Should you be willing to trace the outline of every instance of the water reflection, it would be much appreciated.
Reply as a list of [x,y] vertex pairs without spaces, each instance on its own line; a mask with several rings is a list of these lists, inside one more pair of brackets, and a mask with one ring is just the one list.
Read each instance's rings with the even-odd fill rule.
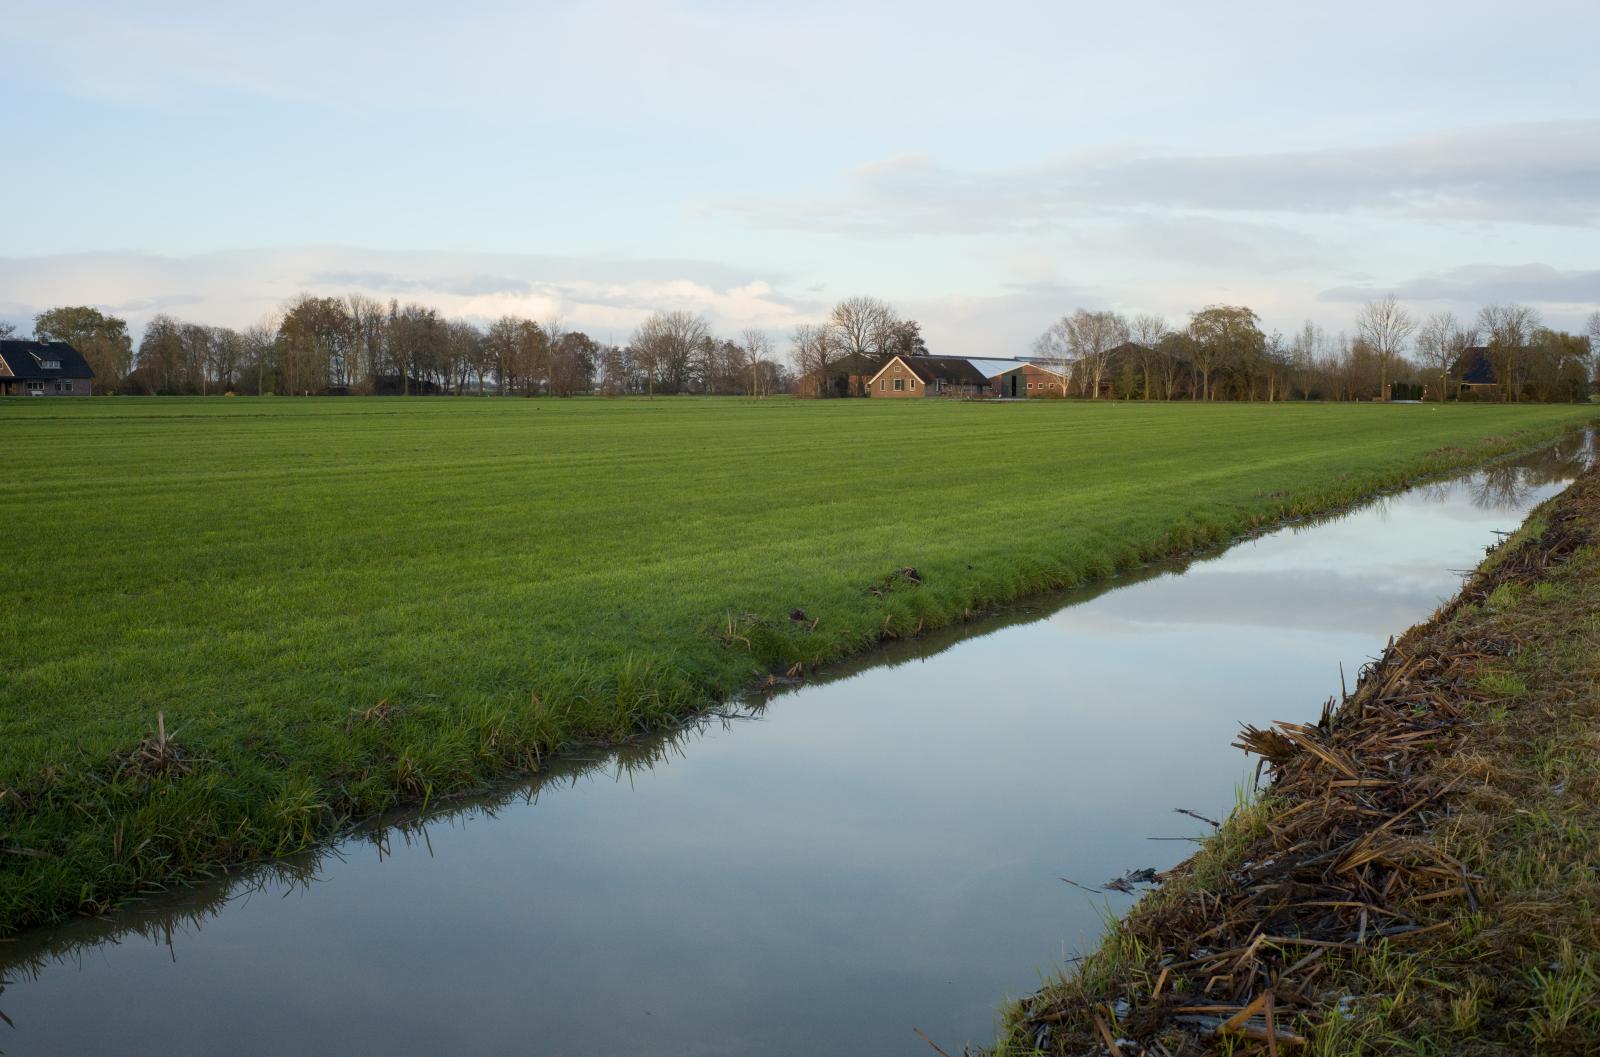
[[[1593,432],[1581,431],[1565,435],[1548,449],[1518,459],[1499,462],[1483,468],[1466,478],[1467,493],[1474,507],[1481,510],[1500,511],[1525,508],[1537,489],[1570,481],[1575,468],[1586,468],[1593,457]],[[1416,494],[1437,502],[1448,502],[1462,481],[1458,480],[1430,482],[1416,490]]]
[[1088,884],[1183,857],[1186,838],[1206,828],[1173,808],[1220,816],[1250,766],[1229,744],[1238,724],[1312,713],[1340,679],[1447,596],[1488,544],[1577,471],[1588,451],[1571,440],[1550,453],[1247,540],[1214,557],[1145,568],[1106,585],[1024,605],[978,624],[899,644],[817,682],[591,759],[570,759],[538,781],[427,813],[394,816],[321,853],[260,867],[234,879],[0,943],[0,1006],[17,1024],[0,1030],[0,1047],[14,1053],[697,1054],[927,1053],[913,1026],[950,1050],[989,1039],[997,1000],[1024,991],[1099,931],[1101,911],[1126,907],[1128,896],[1090,897],[1057,881],[1063,875]]
[[440,827],[455,827],[482,820],[494,820],[508,807],[532,807],[545,795],[576,787],[585,778],[599,776],[621,783],[686,757],[684,750],[713,728],[729,731],[734,723],[756,719],[768,705],[763,699],[731,704],[686,720],[681,727],[600,752],[569,755],[555,762],[539,777],[486,794],[446,801],[423,811],[397,811],[360,828],[341,842],[286,858],[267,861],[234,872],[228,879],[136,900],[114,915],[75,918],[55,927],[25,933],[0,947],[0,1010],[4,1010],[5,985],[37,978],[55,963],[81,963],[84,953],[106,944],[139,939],[164,949],[175,963],[184,940],[198,935],[206,923],[234,905],[267,895],[290,896],[326,879],[329,871],[364,853],[383,861],[402,849],[433,855],[432,835]]

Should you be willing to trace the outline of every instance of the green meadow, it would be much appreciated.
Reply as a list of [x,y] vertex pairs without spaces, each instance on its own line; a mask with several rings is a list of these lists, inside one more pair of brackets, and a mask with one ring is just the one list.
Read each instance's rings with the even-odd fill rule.
[[475,787],[494,776],[534,769],[563,746],[628,738],[776,673],[799,672],[1021,596],[1210,544],[1278,518],[1328,509],[1405,481],[1538,443],[1593,416],[1588,407],[881,401],[110,398],[0,401],[0,440],[14,469],[0,481],[5,543],[0,614],[0,933],[221,867],[294,851],[374,812]]

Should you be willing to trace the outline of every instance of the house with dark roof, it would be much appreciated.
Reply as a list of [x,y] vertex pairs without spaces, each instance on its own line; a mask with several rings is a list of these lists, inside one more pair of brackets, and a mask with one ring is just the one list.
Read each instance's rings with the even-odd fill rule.
[[865,373],[854,373],[851,369],[850,357],[830,365],[827,369],[815,369],[798,376],[791,385],[791,390],[794,395],[802,397],[856,397],[867,395],[865,391],[868,378],[880,369],[885,360],[880,359],[863,364],[861,370]]
[[1458,398],[1464,394],[1473,394],[1479,397],[1494,397],[1501,393],[1502,389],[1487,348],[1482,346],[1475,346],[1464,349],[1457,361],[1452,372],[1458,380],[1457,393]]
[[902,398],[935,396],[978,397],[991,395],[990,379],[971,359],[959,357],[921,356],[892,356],[867,382],[868,394],[874,398]]
[[0,339],[0,396],[92,396],[93,371],[79,352],[66,342],[11,339]]

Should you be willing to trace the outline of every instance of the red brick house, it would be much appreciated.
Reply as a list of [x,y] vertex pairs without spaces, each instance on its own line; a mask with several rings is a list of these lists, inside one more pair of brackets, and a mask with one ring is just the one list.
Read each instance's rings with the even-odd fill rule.
[[12,339],[0,339],[0,396],[92,396],[93,371],[78,351],[65,342]]
[[969,359],[957,357],[911,356],[893,356],[867,382],[869,396],[873,398],[903,398],[936,396],[959,397],[978,397],[990,395],[991,389],[988,378]]

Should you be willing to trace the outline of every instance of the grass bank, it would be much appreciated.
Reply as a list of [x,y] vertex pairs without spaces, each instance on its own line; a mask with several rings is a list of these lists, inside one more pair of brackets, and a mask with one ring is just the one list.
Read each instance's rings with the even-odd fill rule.
[[1400,639],[1365,673],[1356,691],[1314,725],[1286,723],[1244,732],[1239,742],[1269,763],[1273,779],[1262,798],[1239,809],[1195,857],[1170,872],[1072,973],[1009,1010],[1000,1054],[1176,1055],[1205,1053],[1416,1054],[1594,1054],[1600,1049],[1600,670],[1600,471],[1592,471],[1532,514],[1520,532],[1492,552],[1455,601]]
[[1156,557],[1202,547],[1277,518],[1329,509],[1398,483],[1536,443],[1590,415],[1588,408],[879,402],[172,399],[0,404],[0,441],[28,472],[0,482],[8,532],[0,634],[0,929],[10,930],[231,863],[289,853],[377,811],[468,789],[578,743],[624,739],[776,672],[802,671],[1029,593],[1077,583]]

